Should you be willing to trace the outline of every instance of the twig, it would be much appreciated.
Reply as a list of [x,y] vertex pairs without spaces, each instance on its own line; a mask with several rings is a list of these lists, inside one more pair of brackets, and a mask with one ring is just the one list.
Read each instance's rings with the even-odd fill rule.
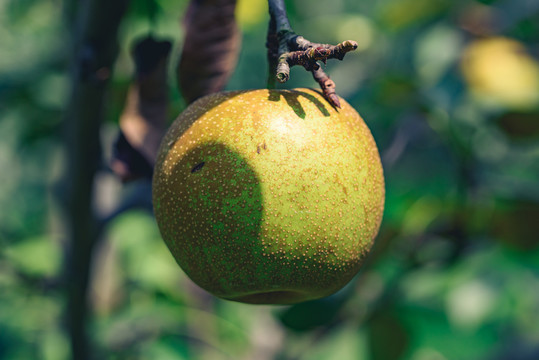
[[339,99],[335,91],[335,85],[334,81],[330,79],[328,75],[323,71],[321,67],[316,70],[312,70],[313,77],[319,84],[322,90],[325,97],[334,105],[339,108],[341,107]]

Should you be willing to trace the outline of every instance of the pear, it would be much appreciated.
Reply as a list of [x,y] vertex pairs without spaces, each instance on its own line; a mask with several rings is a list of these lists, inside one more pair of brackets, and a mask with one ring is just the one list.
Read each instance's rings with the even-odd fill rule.
[[173,123],[161,143],[153,177],[153,201],[156,220],[163,238],[179,265],[196,284],[217,297],[240,302],[260,304],[291,304],[328,296],[345,286],[358,272],[372,246],[382,220],[385,195],[383,171],[376,144],[367,126],[355,110],[344,99],[340,109],[332,107],[318,91],[306,89],[289,90],[254,90],[216,93],[195,101]]

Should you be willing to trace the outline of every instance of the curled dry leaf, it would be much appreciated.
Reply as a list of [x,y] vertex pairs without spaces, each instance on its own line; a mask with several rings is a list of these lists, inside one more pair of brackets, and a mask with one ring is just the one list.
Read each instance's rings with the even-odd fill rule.
[[133,81],[129,89],[125,105],[120,120],[120,133],[115,144],[114,157],[111,167],[125,181],[141,177],[151,177],[153,167],[161,139],[166,129],[168,100],[167,76],[167,67],[171,46],[170,41],[158,41],[149,36],[136,43],[132,53],[136,66],[136,73]]
[[235,21],[235,14],[236,0],[191,0],[184,22],[186,36],[177,70],[178,83],[182,94],[186,101],[190,103],[200,97],[212,93],[221,91],[226,84],[236,65],[241,43],[241,37]]

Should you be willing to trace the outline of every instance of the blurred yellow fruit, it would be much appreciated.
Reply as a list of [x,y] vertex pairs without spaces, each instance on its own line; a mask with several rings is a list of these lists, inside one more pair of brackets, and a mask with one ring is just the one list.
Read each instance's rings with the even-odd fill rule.
[[252,27],[263,22],[266,23],[266,15],[268,12],[268,4],[266,0],[239,0],[237,4],[236,11],[236,18],[240,27],[244,29]]
[[464,77],[472,93],[487,101],[506,107],[516,109],[525,109],[533,107],[539,104],[539,65],[526,51],[525,47],[518,41],[502,37],[494,37],[473,41],[464,51],[461,66]]

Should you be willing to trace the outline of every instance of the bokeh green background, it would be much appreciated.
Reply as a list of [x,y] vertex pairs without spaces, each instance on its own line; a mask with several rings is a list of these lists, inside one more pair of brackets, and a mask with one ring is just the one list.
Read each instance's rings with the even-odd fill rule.
[[[160,238],[155,222],[149,210],[130,209],[108,218],[94,257],[90,293],[92,317],[87,326],[98,359],[332,359],[411,360],[539,359],[539,2],[523,0],[323,0],[288,0],[290,19],[295,31],[315,41],[335,43],[347,39],[359,41],[359,49],[340,62],[328,62],[327,71],[336,82],[338,91],[363,115],[379,146],[386,176],[387,198],[383,224],[371,258],[353,282],[333,297],[293,306],[251,306],[215,299],[191,283],[179,269]],[[62,190],[58,185],[64,163],[62,121],[69,90],[69,41],[61,0],[0,0],[0,359],[68,359],[70,355],[64,317],[65,302],[61,270],[66,231],[57,199]],[[149,1],[134,0],[121,28],[121,51],[109,89],[107,120],[102,129],[103,167],[96,179],[95,210],[104,218],[129,201],[148,204],[148,183],[138,182],[123,187],[106,167],[133,67],[129,52],[133,40],[150,32]],[[265,35],[268,18],[266,0],[239,0],[238,16],[243,35],[243,48],[238,66],[229,84],[230,89],[260,88],[266,85]],[[185,1],[156,0],[153,35],[175,40],[171,70],[182,46],[182,31],[177,22],[187,5]],[[315,86],[309,74],[295,67],[287,87]],[[185,107],[170,73],[171,120]]]

